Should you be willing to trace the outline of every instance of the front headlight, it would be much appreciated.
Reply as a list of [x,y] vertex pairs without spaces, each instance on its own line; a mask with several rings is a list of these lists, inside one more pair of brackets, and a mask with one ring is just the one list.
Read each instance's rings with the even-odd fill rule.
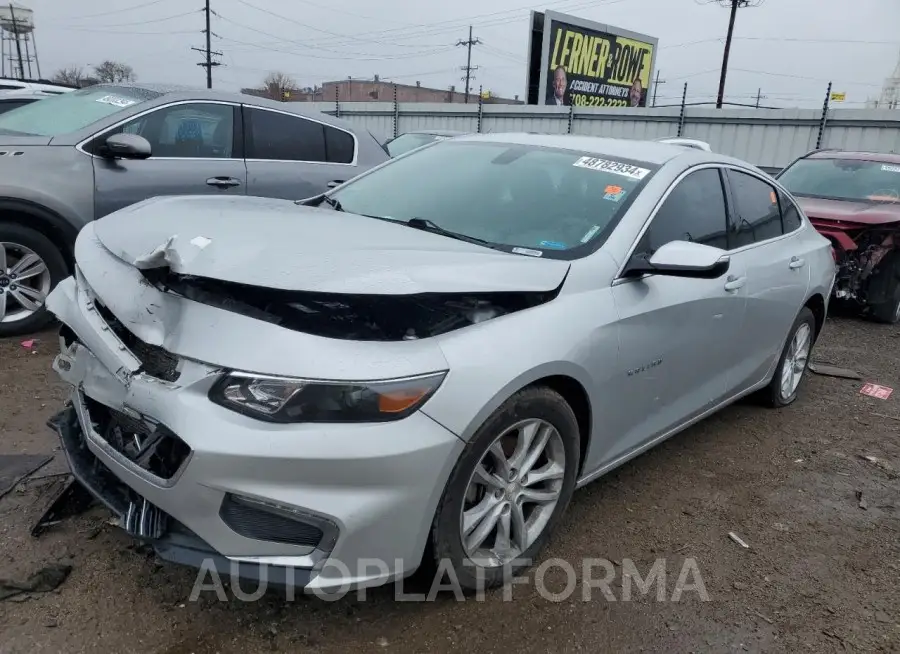
[[325,422],[382,422],[402,419],[415,411],[438,389],[447,372],[442,372],[401,379],[376,381],[344,382],[268,377],[246,373],[233,372],[224,375],[209,391],[209,399],[216,404],[257,419],[280,423]]

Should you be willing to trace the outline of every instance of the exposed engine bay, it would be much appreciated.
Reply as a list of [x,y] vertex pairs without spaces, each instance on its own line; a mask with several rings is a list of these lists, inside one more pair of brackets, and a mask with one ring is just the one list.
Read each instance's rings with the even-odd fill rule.
[[821,221],[817,221],[820,232],[832,241],[838,270],[834,290],[834,295],[836,299],[856,302],[863,305],[876,304],[883,302],[890,276],[893,272],[894,256],[889,256],[900,244],[900,232],[895,225],[873,227],[858,225],[836,224],[825,224]]
[[144,277],[158,289],[193,301],[279,325],[285,328],[328,338],[364,341],[401,341],[432,337],[546,303],[556,297],[561,287],[547,292],[433,293],[402,295],[345,294],[282,290],[175,273],[164,267],[142,270]]

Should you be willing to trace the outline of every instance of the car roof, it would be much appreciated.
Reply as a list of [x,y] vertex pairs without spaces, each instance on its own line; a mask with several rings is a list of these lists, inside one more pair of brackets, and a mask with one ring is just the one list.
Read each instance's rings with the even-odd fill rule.
[[276,110],[285,113],[313,119],[320,122],[336,126],[355,133],[359,132],[352,124],[310,108],[302,107],[304,103],[276,101],[254,95],[167,84],[135,83],[113,83],[92,86],[82,90],[93,90],[105,88],[130,89],[139,94],[143,91],[161,95],[153,100],[154,104],[163,104],[182,101],[215,101],[247,104]]
[[692,157],[695,162],[700,163],[704,161],[724,163],[736,163],[746,166],[751,165],[727,156],[692,148],[651,140],[623,139],[576,135],[539,134],[531,133],[488,133],[464,135],[454,140],[469,141],[480,141],[548,147],[571,150],[604,157],[618,157],[646,162],[652,164],[661,165],[677,157]]
[[55,95],[44,92],[36,92],[28,90],[21,91],[12,91],[0,93],[0,102],[5,101],[21,101],[22,99],[31,100],[42,100],[53,96]]
[[810,153],[804,158],[819,159],[843,159],[869,161],[880,163],[900,164],[900,154],[896,153],[886,153],[859,151],[825,150],[821,150]]

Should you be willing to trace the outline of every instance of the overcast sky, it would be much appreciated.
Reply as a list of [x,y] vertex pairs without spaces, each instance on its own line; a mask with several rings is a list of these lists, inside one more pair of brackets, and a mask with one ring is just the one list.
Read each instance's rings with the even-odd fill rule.
[[[214,87],[228,89],[257,85],[269,71],[283,71],[305,86],[335,79],[380,77],[441,88],[462,86],[460,66],[465,64],[465,49],[454,44],[466,38],[469,23],[483,44],[473,48],[473,65],[479,66],[474,83],[502,96],[524,95],[529,10],[546,8],[652,35],[660,39],[657,66],[667,83],[660,87],[660,104],[679,101],[684,82],[688,82],[689,101],[709,100],[715,96],[729,11],[703,0],[548,0],[542,4],[525,5],[515,0],[455,0],[451,2],[392,0],[212,0],[213,49],[223,52],[222,66],[214,70]],[[900,56],[900,0],[765,0],[760,7],[739,9],[725,99],[741,102],[753,102],[760,87],[766,103],[776,106],[821,106],[828,80],[834,81],[834,90],[847,92],[847,107],[859,106],[870,96],[878,96],[884,78],[891,74]],[[47,78],[60,66],[89,66],[109,58],[132,65],[141,81],[205,85],[200,54],[189,48],[204,46],[202,0],[15,0],[33,10],[42,73]]]

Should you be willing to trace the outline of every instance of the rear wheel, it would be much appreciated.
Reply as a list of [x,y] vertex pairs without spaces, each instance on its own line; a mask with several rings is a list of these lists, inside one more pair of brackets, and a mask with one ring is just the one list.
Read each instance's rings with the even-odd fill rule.
[[548,388],[537,387],[521,390],[491,415],[469,442],[452,473],[435,517],[432,530],[434,563],[445,568],[449,565],[463,589],[471,590],[499,586],[512,574],[529,566],[546,543],[568,505],[574,490],[579,459],[579,432],[574,412],[560,395]]
[[41,233],[28,227],[13,223],[0,223],[0,337],[24,335],[42,328],[52,320],[52,316],[44,307],[45,300],[52,288],[68,274],[64,258],[54,244]]
[[789,405],[796,400],[800,386],[806,372],[816,335],[816,322],[814,314],[808,307],[803,307],[795,321],[790,331],[773,378],[769,385],[763,392],[763,396],[767,404],[774,408],[779,408]]

